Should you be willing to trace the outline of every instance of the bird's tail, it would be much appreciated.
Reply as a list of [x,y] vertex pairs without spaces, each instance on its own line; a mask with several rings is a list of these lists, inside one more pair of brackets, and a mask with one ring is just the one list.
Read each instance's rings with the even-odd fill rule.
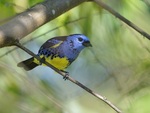
[[38,66],[38,64],[34,62],[32,61],[34,61],[34,57],[32,57],[28,59],[21,62],[17,64],[18,67],[22,67],[27,71],[31,70],[37,66]]

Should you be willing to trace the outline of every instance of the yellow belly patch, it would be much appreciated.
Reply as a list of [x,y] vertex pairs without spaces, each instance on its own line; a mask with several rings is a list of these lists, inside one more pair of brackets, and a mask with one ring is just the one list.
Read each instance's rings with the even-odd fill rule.
[[[64,70],[69,64],[69,62],[67,58],[65,57],[62,58],[58,57],[51,59],[51,56],[47,57],[45,57],[45,60],[49,63],[55,67],[60,70]],[[38,64],[40,64],[40,62],[36,59],[34,57],[34,62]],[[42,55],[39,57],[43,58],[45,56]],[[41,64],[44,65],[45,67],[45,64]]]

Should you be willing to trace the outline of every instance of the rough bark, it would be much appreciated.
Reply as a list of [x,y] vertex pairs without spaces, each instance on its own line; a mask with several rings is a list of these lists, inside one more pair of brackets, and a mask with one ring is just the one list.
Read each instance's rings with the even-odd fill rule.
[[10,46],[14,44],[14,41],[22,39],[24,37],[35,30],[36,29],[51,20],[52,20],[62,14],[76,6],[86,1],[87,0],[47,0],[43,2],[36,5],[29,9],[24,12],[17,15],[8,22],[0,27],[0,47]]

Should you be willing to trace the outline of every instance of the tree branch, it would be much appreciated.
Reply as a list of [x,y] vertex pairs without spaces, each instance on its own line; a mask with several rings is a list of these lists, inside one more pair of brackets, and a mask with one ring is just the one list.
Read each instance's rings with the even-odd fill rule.
[[39,27],[51,20],[52,20],[65,12],[78,5],[86,1],[87,0],[45,0],[45,1],[41,3],[36,5],[22,13],[21,13],[16,16],[11,20],[5,24],[1,26],[0,27],[0,47],[10,46],[14,44],[15,40],[19,40],[23,38],[25,36],[32,32]]
[[132,28],[138,32],[145,37],[150,40],[150,35],[137,26],[133,23],[121,15],[110,7],[104,3],[100,0],[92,0],[94,1],[100,6],[109,12],[113,15],[118,18]]
[[[96,93],[87,87],[85,86],[81,83],[76,80],[75,80],[69,76],[68,75],[67,80],[69,80],[80,87],[85,90],[89,93],[96,97],[104,102],[108,105],[118,113],[122,113],[123,112],[108,100],[107,99],[107,98],[100,95]],[[42,63],[46,64],[49,68],[51,68],[62,76],[65,77],[66,75],[67,74],[59,70],[44,60],[43,60],[38,56],[32,52],[28,49],[23,46],[17,41],[15,43],[16,47],[17,46],[32,56]]]

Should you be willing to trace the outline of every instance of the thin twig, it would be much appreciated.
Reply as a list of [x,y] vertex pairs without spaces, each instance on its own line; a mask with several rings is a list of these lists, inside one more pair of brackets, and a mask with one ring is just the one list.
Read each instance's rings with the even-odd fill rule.
[[135,30],[145,37],[150,40],[150,35],[137,26],[133,23],[121,15],[110,7],[104,3],[100,0],[94,0],[97,4],[109,12],[116,17],[122,21]]
[[[85,90],[91,94],[104,102],[108,105],[118,113],[122,113],[123,112],[108,100],[107,99],[107,98],[100,95],[96,93],[87,87],[85,86],[81,83],[76,80],[75,80],[69,76],[68,77],[67,79],[74,83]],[[47,62],[43,60],[41,60],[41,58],[35,54],[25,47],[21,45],[17,40],[15,44],[17,46],[32,56],[38,60],[42,63],[46,64],[47,66],[51,68],[62,76],[65,77],[66,75],[67,74],[59,70]]]

